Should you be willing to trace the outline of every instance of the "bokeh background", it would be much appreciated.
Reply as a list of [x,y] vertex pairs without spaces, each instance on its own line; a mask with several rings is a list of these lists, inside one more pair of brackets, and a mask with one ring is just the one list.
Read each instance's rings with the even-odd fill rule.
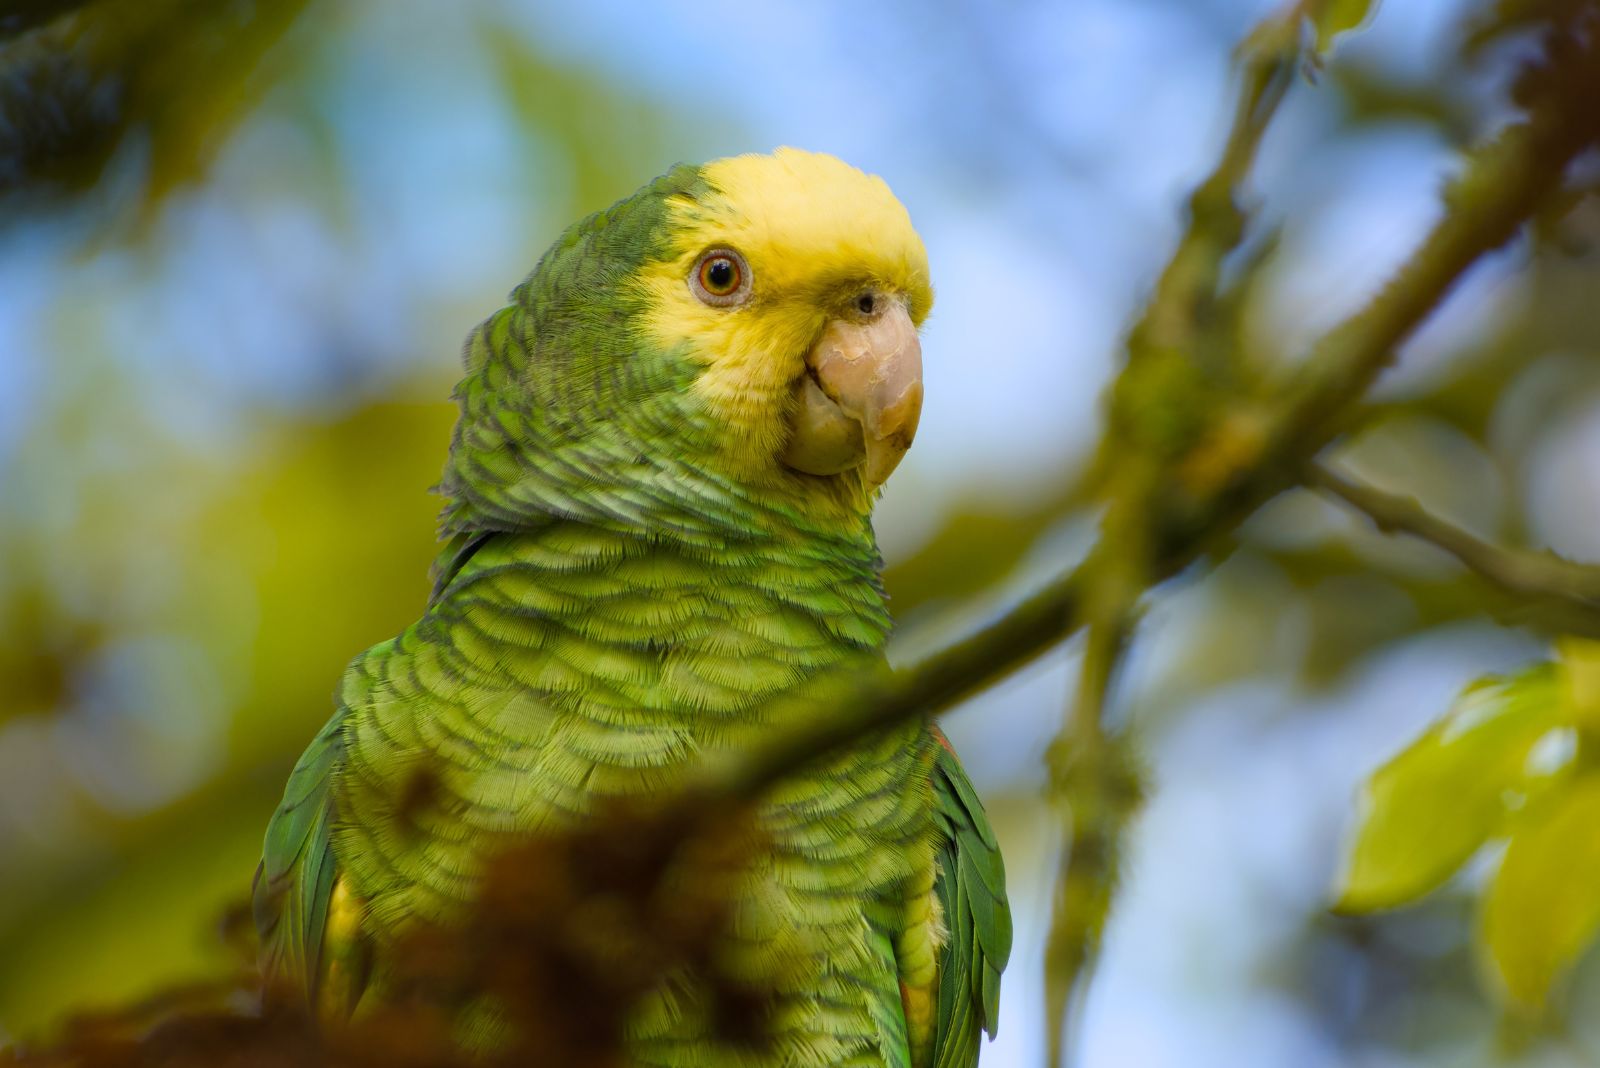
[[[265,821],[347,658],[410,621],[422,607],[460,344],[568,221],[626,194],[673,163],[791,144],[830,152],[887,177],[928,243],[939,300],[925,336],[928,393],[919,441],[884,496],[877,522],[908,650],[961,630],[1079,554],[1094,522],[1076,491],[1100,430],[1099,396],[1117,362],[1121,336],[1179,232],[1183,195],[1211,162],[1228,120],[1231,50],[1267,5],[1259,0],[966,0],[733,4],[382,0],[101,1],[54,22],[60,1],[0,7],[0,915],[0,1036],[39,1036],[70,1010],[111,1004],[228,966],[220,920],[246,893]],[[1477,675],[1541,655],[1541,639],[1484,618],[1474,585],[1432,550],[1386,539],[1305,493],[1292,493],[1249,522],[1225,564],[1160,590],[1118,696],[1152,779],[1094,984],[1074,1021],[1084,1066],[1581,1065],[1600,1061],[1600,969],[1580,967],[1556,1025],[1532,1034],[1505,1027],[1471,951],[1470,875],[1414,909],[1357,921],[1327,913],[1357,784]],[[1586,209],[1478,267],[1406,352],[1345,459],[1478,533],[1600,557],[1600,211]],[[1459,147],[1501,124],[1514,47],[1459,59],[1477,0],[1391,0],[1291,94],[1253,184],[1272,263],[1252,293],[1241,344],[1284,359],[1368,296],[1432,221]],[[989,1067],[1043,1062],[1042,943],[1058,835],[1042,796],[1042,751],[1064,710],[1077,649],[1071,644],[951,715],[947,727],[996,819],[1007,857],[1019,933]]]

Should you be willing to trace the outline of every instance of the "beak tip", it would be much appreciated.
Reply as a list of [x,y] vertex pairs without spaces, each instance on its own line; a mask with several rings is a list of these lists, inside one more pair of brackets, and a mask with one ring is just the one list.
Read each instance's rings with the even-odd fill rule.
[[[915,327],[903,306],[897,306],[867,323],[835,321],[806,359],[815,380],[802,385],[801,417],[787,452],[786,462],[808,473],[821,474],[844,469],[833,465],[844,458],[843,436],[835,432],[834,422],[848,422],[855,427],[854,446],[866,480],[874,489],[884,484],[910,447],[918,426],[923,398],[921,351]],[[837,436],[841,448],[823,447]],[[824,471],[823,452],[831,461]]]
[[863,476],[873,488],[882,486],[898,466],[911,444],[910,434],[897,434],[887,438],[866,440]]

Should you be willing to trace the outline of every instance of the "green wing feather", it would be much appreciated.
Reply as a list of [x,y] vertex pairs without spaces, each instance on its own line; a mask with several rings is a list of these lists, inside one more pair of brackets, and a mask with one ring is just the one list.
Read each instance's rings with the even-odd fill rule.
[[[907,1023],[898,987],[891,982],[868,988],[868,1009],[878,1033],[878,1044],[885,1068],[912,1068],[910,1045]],[[870,927],[867,933],[869,950],[878,958],[882,975],[893,976],[896,972],[896,961],[893,941],[887,933]]]
[[981,803],[956,756],[935,727],[940,744],[933,776],[937,819],[943,834],[936,887],[950,936],[941,953],[934,1051],[934,1068],[974,1068],[983,1031],[993,1037],[997,1030],[1000,977],[1010,953],[1013,928],[1005,891],[1003,865],[998,843]]
[[306,749],[288,781],[283,799],[269,823],[253,889],[253,915],[260,938],[262,971],[267,980],[292,986],[314,997],[321,966],[321,950],[336,866],[332,853],[330,779],[345,749],[341,728],[346,709],[341,708]]

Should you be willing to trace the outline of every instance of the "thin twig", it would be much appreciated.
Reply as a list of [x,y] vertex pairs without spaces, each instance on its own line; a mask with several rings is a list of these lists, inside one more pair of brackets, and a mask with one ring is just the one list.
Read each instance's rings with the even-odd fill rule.
[[1120,758],[1118,744],[1107,736],[1104,721],[1113,682],[1134,629],[1136,604],[1148,581],[1142,572],[1144,557],[1138,546],[1123,546],[1124,551],[1095,572],[1085,606],[1087,637],[1078,687],[1065,722],[1048,754],[1050,799],[1060,811],[1066,835],[1046,949],[1046,1008],[1049,1065],[1064,1065],[1071,1046],[1067,1031],[1073,1003],[1085,987],[1101,939],[1121,865],[1125,829],[1141,792],[1128,760]]
[[1225,259],[1242,242],[1248,218],[1240,203],[1243,185],[1252,170],[1262,140],[1293,79],[1300,57],[1297,15],[1280,13],[1268,17],[1254,30],[1241,50],[1243,68],[1231,126],[1218,162],[1188,198],[1189,221],[1138,323],[1131,332],[1128,344],[1130,365],[1151,351],[1169,350],[1192,360],[1211,317]]
[[1511,599],[1516,614],[1547,617],[1562,631],[1600,638],[1600,567],[1578,564],[1550,553],[1496,546],[1428,512],[1413,498],[1389,493],[1348,478],[1321,462],[1309,465],[1306,476],[1308,485],[1328,492],[1372,520],[1381,531],[1406,533],[1443,550]]

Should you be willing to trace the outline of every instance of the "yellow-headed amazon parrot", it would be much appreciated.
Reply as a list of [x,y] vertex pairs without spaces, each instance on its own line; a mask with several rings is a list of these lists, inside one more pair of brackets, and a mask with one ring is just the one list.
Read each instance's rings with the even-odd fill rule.
[[[356,657],[343,677],[332,718],[301,757],[267,830],[254,904],[266,976],[346,1013],[383,994],[385,953],[411,924],[446,923],[470,905],[488,851],[509,832],[533,834],[574,825],[599,804],[670,790],[709,755],[735,753],[772,728],[761,713],[774,697],[825,670],[882,651],[890,626],[870,514],[880,488],[912,441],[924,391],[918,331],[933,303],[926,254],[904,208],[884,182],[826,155],[788,149],[674,168],[626,199],[569,227],[500,310],[470,333],[457,398],[461,410],[440,489],[446,499],[433,595],[417,623]],[[683,990],[663,991],[628,1030],[627,1057],[638,1065],[975,1066],[982,1031],[995,1031],[1000,977],[1012,939],[1000,854],[985,813],[955,755],[929,722],[881,732],[785,782],[757,809],[764,851],[749,880],[748,952],[778,978],[765,1051],[719,1051]],[[404,813],[405,780],[421,763],[435,770],[442,803]]]

